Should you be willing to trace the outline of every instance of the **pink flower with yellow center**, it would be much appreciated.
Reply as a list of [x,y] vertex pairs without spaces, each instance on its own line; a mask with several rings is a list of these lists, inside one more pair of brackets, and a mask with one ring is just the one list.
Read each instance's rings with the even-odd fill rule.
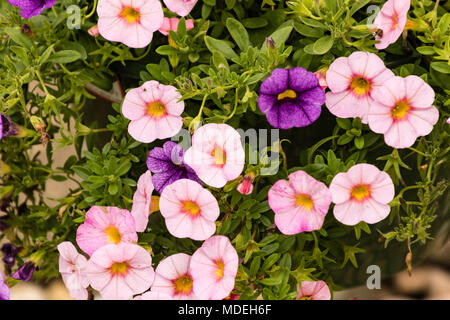
[[156,272],[155,279],[150,290],[153,292],[157,292],[169,295],[170,299],[183,300],[198,300],[193,291],[193,279],[189,272],[189,268],[191,256],[183,253],[180,253],[169,256],[161,261],[155,271]]
[[124,243],[116,245],[114,244],[106,245],[95,251],[88,262],[85,273],[92,288],[100,292],[102,298],[108,300],[131,299],[133,295],[139,294],[149,289],[154,279],[155,274],[152,265],[152,259],[149,252],[136,244]]
[[373,132],[384,134],[385,143],[395,148],[406,148],[412,146],[418,137],[427,135],[431,132],[439,117],[438,109],[432,105],[435,99],[435,95],[434,91],[424,80],[419,77],[413,75],[405,78],[395,77],[389,80],[382,86],[375,89],[373,93],[373,97],[375,101],[369,113],[369,126]]
[[237,130],[226,124],[209,123],[201,127],[194,132],[192,139],[192,147],[187,150],[184,156],[184,160],[197,174],[199,178],[207,184],[213,187],[220,188],[224,186],[228,181],[236,179],[242,172],[245,162],[245,153],[242,144],[240,135]]
[[98,22],[98,31],[104,38],[110,41],[121,42],[130,47],[137,48],[142,48],[147,46],[151,41],[153,36],[153,32],[157,31],[161,26],[163,22],[164,15],[161,3],[157,0],[99,0],[97,8],[97,12],[99,17]]
[[188,237],[194,240],[203,240],[207,239],[214,234],[216,227],[215,221],[219,217],[220,211],[217,201],[210,191],[204,188],[198,183],[189,179],[180,179],[164,188],[160,198],[159,206],[161,214],[165,218],[165,222],[169,232],[174,236],[180,238]]
[[351,167],[347,172],[337,174],[333,179],[329,188],[332,195],[332,200],[335,205],[333,213],[337,220],[346,225],[355,225],[362,221],[371,224],[376,223],[386,218],[390,212],[390,207],[388,203],[393,200],[395,193],[394,185],[389,175],[385,172],[381,171],[373,165],[367,164],[358,164]]
[[[176,33],[178,28],[178,24],[180,20],[179,18],[166,18],[165,16],[163,23],[159,29],[159,30],[163,35],[167,36],[169,35],[169,31],[173,31]],[[194,28],[194,20],[192,19],[186,19],[185,22],[186,30],[188,31]]]
[[380,50],[387,48],[390,44],[395,43],[402,33],[405,27],[407,20],[407,14],[410,7],[411,0],[388,0],[383,6],[381,10],[378,14],[374,21],[377,28],[381,30],[381,33],[377,34],[374,38],[379,41],[381,42],[375,44],[375,47]]
[[64,283],[69,292],[70,296],[78,300],[87,300],[88,296],[87,288],[89,285],[88,281],[85,275],[85,269],[87,265],[87,259],[83,255],[79,254],[72,243],[67,241],[61,243],[57,246],[60,255],[59,260],[59,271],[62,277]]
[[328,286],[324,281],[320,280],[320,281],[301,281],[301,288],[297,283],[297,289],[298,295],[296,299],[299,300],[331,300],[331,294]]
[[235,249],[231,244],[228,238],[224,236],[213,236],[204,242],[202,246],[193,253],[191,260],[189,270],[193,280],[193,290],[198,299],[207,300],[220,300],[226,298],[230,294],[234,287],[239,258]]
[[163,0],[165,4],[170,11],[174,12],[180,16],[183,17],[189,14],[196,4],[198,0]]
[[322,226],[331,202],[331,193],[325,184],[316,180],[305,172],[301,170],[289,174],[289,181],[283,180],[279,180],[269,189],[268,196],[269,205],[275,213],[275,223],[280,231],[284,234],[291,235],[306,231],[319,230]]
[[137,236],[135,222],[133,217],[129,211],[124,209],[120,209],[116,207],[106,207],[92,206],[86,213],[85,220],[83,224],[78,227],[76,238],[77,243],[82,250],[91,256],[98,248],[110,244],[119,244],[125,242],[136,242],[138,238]]
[[145,173],[141,175],[138,181],[137,185],[137,189],[133,197],[133,203],[131,213],[135,221],[136,225],[136,232],[144,232],[147,226],[150,212],[150,207],[152,199],[152,193],[154,189],[151,173],[150,171],[146,171]]
[[352,53],[349,57],[341,57],[336,59],[330,66],[326,74],[326,81],[328,86],[331,91],[326,94],[326,105],[331,113],[340,118],[361,118],[363,123],[367,123],[368,112],[373,102],[372,93],[374,89],[380,86],[394,75],[392,71],[386,68],[382,60],[376,54],[360,51]]
[[172,137],[179,132],[182,127],[182,117],[180,116],[184,110],[184,102],[178,100],[182,97],[175,87],[168,85],[164,85],[152,80],[144,83],[142,86],[131,90],[126,94],[122,107],[122,112],[125,118],[131,120],[128,129],[129,134],[137,141],[145,143],[149,143],[157,139],[164,139]]

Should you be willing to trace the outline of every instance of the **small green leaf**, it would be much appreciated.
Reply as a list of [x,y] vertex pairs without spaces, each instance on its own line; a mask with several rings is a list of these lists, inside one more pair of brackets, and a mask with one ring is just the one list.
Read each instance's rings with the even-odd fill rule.
[[228,18],[226,21],[226,25],[228,30],[238,46],[242,51],[246,51],[250,45],[250,42],[248,34],[245,28],[240,22],[233,18]]
[[227,59],[238,58],[238,56],[231,47],[226,41],[222,40],[215,39],[209,36],[205,36],[205,43],[208,48],[212,54],[215,50],[216,51],[220,52],[223,56],[227,58]]
[[432,62],[430,67],[437,71],[441,73],[448,74],[450,73],[450,67],[448,63],[446,62]]
[[50,56],[47,62],[60,63],[62,64],[69,63],[73,62],[79,59],[81,59],[81,55],[78,51],[70,50],[61,50],[63,51],[59,51],[54,54]]
[[313,46],[314,53],[317,55],[322,55],[329,51],[330,50],[332,46],[334,41],[332,37],[330,36],[324,36],[316,41]]

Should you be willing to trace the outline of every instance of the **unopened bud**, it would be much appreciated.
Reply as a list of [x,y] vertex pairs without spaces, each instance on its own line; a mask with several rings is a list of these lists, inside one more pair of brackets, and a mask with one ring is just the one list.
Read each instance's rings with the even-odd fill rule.
[[94,25],[96,26],[91,27],[88,31],[89,34],[94,37],[98,37],[100,33],[99,32],[98,25]]

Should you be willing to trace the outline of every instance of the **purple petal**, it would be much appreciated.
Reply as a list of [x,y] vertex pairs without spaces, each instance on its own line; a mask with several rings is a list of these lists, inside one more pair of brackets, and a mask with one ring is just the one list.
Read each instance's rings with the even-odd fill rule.
[[277,128],[284,129],[289,129],[295,127],[301,127],[309,125],[313,122],[309,117],[307,113],[297,104],[295,100],[291,101],[286,101],[278,103],[277,107],[273,108],[267,115],[268,122],[273,126]]
[[165,172],[161,173],[158,173],[152,176],[152,182],[156,190],[161,194],[164,188],[168,185],[182,178],[183,172],[182,170],[172,170],[170,171]]
[[287,90],[288,89],[289,75],[288,70],[284,69],[276,69],[272,72],[271,76],[264,80],[260,88],[260,93],[270,95],[277,95]]
[[169,141],[164,144],[164,150],[166,154],[171,160],[173,164],[177,165],[182,164],[183,161],[184,151],[182,147],[174,142]]
[[319,82],[317,78],[314,73],[310,72],[305,69],[300,67],[289,69],[289,88],[297,92],[297,94],[315,87],[319,87]]
[[0,272],[0,300],[9,300],[10,298],[10,290],[9,288],[4,281],[2,276]]
[[264,113],[266,113],[270,111],[277,102],[277,96],[272,95],[260,94],[258,98],[258,103],[260,110]]
[[45,3],[44,8],[49,8],[53,6],[55,4],[56,0],[45,0]]
[[159,173],[171,170],[175,167],[171,160],[169,156],[165,153],[163,148],[157,147],[150,151],[147,160],[147,166],[150,171],[154,173]]

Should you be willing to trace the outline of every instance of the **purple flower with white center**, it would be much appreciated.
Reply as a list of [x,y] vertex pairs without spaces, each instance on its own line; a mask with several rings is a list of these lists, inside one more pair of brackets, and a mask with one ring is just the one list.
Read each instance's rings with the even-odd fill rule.
[[26,282],[30,280],[31,279],[36,268],[36,266],[34,262],[29,261],[22,265],[11,277],[17,280],[21,280]]
[[6,116],[7,115],[0,114],[0,140],[4,137],[15,135],[18,133],[18,129],[16,124],[12,121],[10,117]]
[[57,0],[8,0],[11,5],[15,6],[20,8],[20,15],[24,18],[28,19],[34,16],[38,15],[45,9],[52,7],[56,1]]
[[320,86],[319,81],[314,74],[300,67],[289,69],[275,69],[270,76],[261,84],[258,102],[261,111],[266,114],[268,122],[274,127],[281,129],[289,129],[295,127],[305,127],[317,120],[321,113],[321,108],[325,101],[325,95],[324,91]]
[[3,260],[5,264],[6,264],[10,267],[14,266],[17,254],[21,251],[22,247],[19,247],[14,245],[10,243],[7,243],[2,246],[1,251],[3,252],[4,256]]
[[167,141],[163,146],[163,148],[157,147],[150,151],[147,160],[147,167],[154,174],[152,177],[152,182],[156,190],[161,194],[164,188],[168,185],[180,179],[189,179],[201,183],[197,175],[193,169],[183,162],[184,151],[181,146],[171,141]]
[[10,290],[6,283],[5,283],[2,275],[0,272],[0,300],[9,300],[10,298]]

